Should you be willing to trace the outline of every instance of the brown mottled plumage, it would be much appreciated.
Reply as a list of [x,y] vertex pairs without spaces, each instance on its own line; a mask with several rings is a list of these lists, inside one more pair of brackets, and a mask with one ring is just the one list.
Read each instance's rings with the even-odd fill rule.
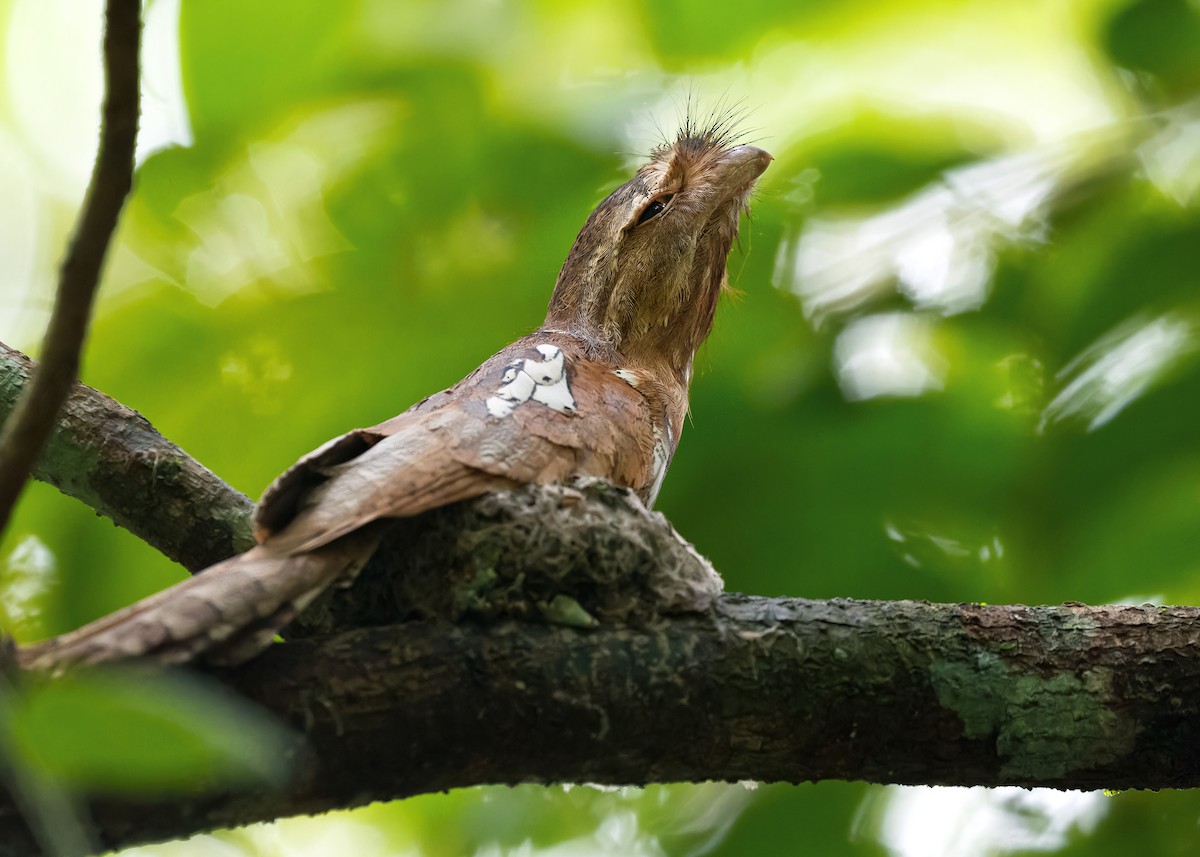
[[577,476],[599,476],[635,490],[648,506],[653,503],[678,442],[686,410],[694,353],[711,329],[718,296],[726,281],[726,260],[753,185],[772,158],[758,148],[732,145],[720,124],[704,130],[687,125],[674,142],[657,149],[635,176],[605,199],[589,217],[560,272],[543,327],[496,354],[465,379],[376,427],[351,431],[300,460],[266,490],[256,514],[258,546],[173,587],[71,633],[25,649],[19,654],[23,666],[42,670],[140,655],[181,662],[196,657],[229,663],[251,656],[325,588],[357,572],[376,547],[378,518],[403,517],[521,483],[551,483]]

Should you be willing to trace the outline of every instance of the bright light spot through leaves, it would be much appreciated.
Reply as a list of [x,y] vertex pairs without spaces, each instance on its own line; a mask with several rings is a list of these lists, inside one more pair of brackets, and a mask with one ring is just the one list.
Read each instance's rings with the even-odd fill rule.
[[892,313],[870,316],[855,320],[842,331],[835,344],[838,380],[847,399],[853,401],[885,396],[917,396],[929,391],[941,389],[946,368],[945,362],[936,352],[932,344],[929,326],[918,316],[905,313]]
[[999,855],[1017,852],[1051,852],[1063,847],[1075,833],[1093,830],[1109,807],[1099,792],[1011,789],[896,787],[887,790],[890,797],[880,825],[879,837],[893,857],[946,857],[950,855],[979,854]]
[[1110,127],[1075,139],[1067,147],[1047,147],[987,160],[944,173],[941,178],[893,207],[865,217],[823,218],[807,222],[799,235],[781,245],[775,272],[776,283],[798,294],[806,315],[819,323],[828,316],[848,313],[897,289],[916,307],[951,315],[981,308],[989,296],[998,251],[1006,246],[1041,239],[1045,212],[1055,193],[1087,174],[1107,168],[1108,158],[1120,157],[1122,150],[1111,143],[1122,130]]
[[1061,371],[1060,377],[1068,379],[1061,390],[1045,409],[1039,428],[1043,430],[1051,423],[1072,419],[1085,420],[1089,431],[1102,427],[1156,383],[1160,381],[1186,357],[1197,352],[1196,326],[1189,320],[1173,313],[1150,321],[1132,320],[1111,331],[1082,352]]
[[0,569],[0,619],[4,628],[11,632],[26,633],[39,631],[42,614],[42,600],[46,593],[56,582],[57,573],[55,556],[46,544],[36,536],[28,534],[12,550]]

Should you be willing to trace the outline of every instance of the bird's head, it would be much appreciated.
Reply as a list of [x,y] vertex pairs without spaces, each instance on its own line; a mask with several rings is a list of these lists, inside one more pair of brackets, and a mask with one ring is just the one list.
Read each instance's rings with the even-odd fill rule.
[[696,129],[688,124],[673,142],[655,150],[633,178],[610,194],[590,215],[577,238],[560,273],[548,310],[546,327],[570,331],[612,348],[626,363],[670,370],[685,384],[695,350],[710,332],[719,295],[726,282],[726,259],[738,232],[739,219],[756,181],[773,158],[763,150],[747,145],[734,145],[719,123],[708,129]]

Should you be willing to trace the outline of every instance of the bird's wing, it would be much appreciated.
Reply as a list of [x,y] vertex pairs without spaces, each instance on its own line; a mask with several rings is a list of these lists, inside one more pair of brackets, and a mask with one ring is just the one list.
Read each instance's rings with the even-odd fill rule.
[[301,459],[267,489],[256,517],[261,544],[245,554],[228,559],[175,586],[73,632],[21,650],[20,663],[29,669],[58,670],[73,664],[147,655],[166,661],[185,661],[197,657],[219,662],[238,662],[258,651],[323,589],[356,573],[374,551],[379,531],[368,524],[379,518],[406,516],[518,483],[548,483],[574,476],[601,476],[644,494],[654,488],[665,468],[662,422],[656,419],[655,395],[647,395],[636,376],[616,373],[608,364],[590,359],[578,343],[536,335],[505,349],[456,386],[373,428],[351,431]]
[[261,543],[276,552],[291,554],[314,550],[381,517],[403,517],[521,483],[550,483],[581,475],[602,476],[641,492],[655,481],[656,439],[651,408],[645,396],[570,341],[534,335],[503,350],[456,386],[377,426],[348,433],[300,460],[265,492],[256,518]]
[[[514,484],[509,480],[462,464],[450,455],[444,438],[427,418],[407,420],[400,430],[379,440],[355,457],[332,465],[319,460],[297,466],[308,489],[292,501],[293,516],[280,530],[260,536],[263,545],[275,551],[293,555],[317,549],[377,519],[387,517],[404,517]],[[266,516],[277,518],[274,509],[284,495],[269,493],[262,500]]]

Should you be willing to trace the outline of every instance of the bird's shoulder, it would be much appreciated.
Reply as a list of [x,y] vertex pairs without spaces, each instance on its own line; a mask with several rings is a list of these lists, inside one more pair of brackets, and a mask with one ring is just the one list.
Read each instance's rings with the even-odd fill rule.
[[457,459],[473,467],[520,482],[551,482],[578,475],[599,475],[642,492],[653,480],[654,461],[662,458],[663,450],[655,451],[671,433],[666,427],[681,406],[677,395],[651,371],[623,366],[618,355],[587,339],[560,332],[542,330],[518,340],[492,356],[458,384],[417,404],[408,412],[375,428],[382,432],[403,431],[408,422],[417,418],[447,439],[448,446]]

